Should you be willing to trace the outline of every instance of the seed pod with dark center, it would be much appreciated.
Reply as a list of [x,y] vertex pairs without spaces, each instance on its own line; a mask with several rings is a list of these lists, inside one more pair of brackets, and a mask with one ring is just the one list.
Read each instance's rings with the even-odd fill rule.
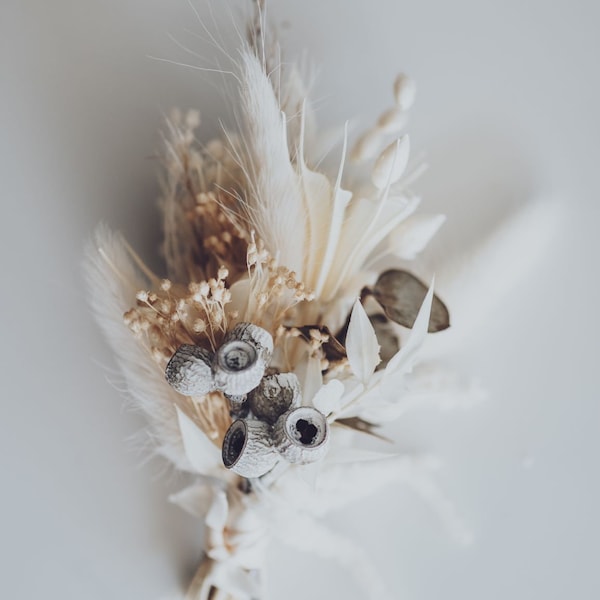
[[194,345],[184,344],[178,348],[167,364],[165,371],[166,380],[179,393],[190,396],[201,396],[206,394],[214,388],[214,383],[211,365],[213,358],[211,353],[207,350]]
[[273,428],[273,444],[286,461],[297,464],[306,464],[320,460],[325,456],[329,438],[329,427],[325,416],[313,407],[299,407],[286,412],[280,416]]
[[271,428],[268,424],[258,420],[238,419],[232,423],[225,435],[222,448],[222,459],[226,468],[243,477],[252,478],[260,477],[272,469],[281,458],[272,446]]
[[[428,290],[424,284],[411,274],[405,271],[397,270],[389,270],[380,275],[372,291],[375,298],[384,309],[388,318],[405,327],[412,328],[420,308]],[[431,314],[428,329],[430,333],[441,331],[449,327],[449,315],[448,310],[438,296],[434,294],[431,309]]]
[[228,395],[233,396],[240,396],[248,393],[259,384],[270,361],[273,349],[273,338],[266,330],[249,323],[240,323],[228,334],[224,342],[216,352],[213,362],[213,370],[216,388]]
[[250,409],[255,417],[273,425],[281,414],[300,404],[301,400],[300,385],[297,376],[293,373],[277,373],[279,374],[268,375],[263,378],[257,387],[249,394],[248,399]]

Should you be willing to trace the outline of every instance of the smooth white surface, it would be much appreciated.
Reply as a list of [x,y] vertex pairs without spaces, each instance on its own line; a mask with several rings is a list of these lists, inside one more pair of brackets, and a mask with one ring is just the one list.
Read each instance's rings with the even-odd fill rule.
[[[397,429],[402,448],[436,451],[447,464],[437,479],[478,535],[472,548],[458,548],[420,500],[399,486],[335,516],[332,525],[364,544],[398,597],[414,600],[597,599],[600,595],[600,532],[598,348],[598,159],[600,87],[597,76],[599,5],[591,1],[362,1],[272,0],[272,21],[285,24],[283,39],[292,56],[305,49],[319,70],[314,92],[323,124],[333,125],[358,115],[366,126],[392,101],[392,81],[400,69],[416,78],[419,88],[410,131],[414,153],[426,149],[431,169],[417,187],[424,195],[423,209],[445,211],[449,217],[432,249],[432,261],[458,250],[516,206],[536,199],[557,198],[566,206],[563,222],[546,257],[469,343],[449,359],[462,372],[478,376],[493,394],[489,403],[470,412],[442,414],[427,411],[401,422]],[[80,269],[82,248],[100,219],[123,231],[143,256],[154,257],[158,221],[155,209],[158,135],[163,112],[176,105],[201,109],[206,136],[218,130],[217,118],[228,114],[215,87],[220,78],[150,60],[147,55],[200,64],[169,40],[168,32],[210,58],[217,52],[183,31],[203,33],[186,1],[56,2],[5,0],[0,8],[2,84],[0,119],[2,334],[3,397],[0,442],[3,478],[1,524],[2,597],[23,598],[128,600],[172,597],[199,560],[201,528],[166,500],[184,481],[146,463],[127,441],[144,426],[142,417],[127,411],[110,382],[111,357],[87,310]],[[272,599],[306,599],[307,572],[314,575],[311,599],[359,598],[349,577],[338,567],[276,547],[272,553]],[[229,10],[238,15],[244,3],[213,3],[224,37],[231,34]],[[196,6],[212,28],[207,3]]]

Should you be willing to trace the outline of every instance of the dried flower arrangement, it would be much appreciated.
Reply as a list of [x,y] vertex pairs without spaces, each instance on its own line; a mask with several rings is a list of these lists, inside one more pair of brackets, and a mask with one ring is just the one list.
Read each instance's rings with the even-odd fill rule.
[[[260,2],[245,45],[240,51],[236,74],[240,89],[239,130],[201,144],[195,137],[200,115],[174,112],[166,127],[161,205],[167,278],[161,278],[150,271],[120,235],[99,227],[87,256],[87,271],[95,313],[117,357],[131,398],[147,415],[155,449],[178,469],[195,474],[198,481],[171,499],[206,523],[205,557],[186,595],[189,600],[264,598],[265,550],[271,536],[349,567],[368,598],[386,598],[386,589],[364,550],[327,528],[320,517],[395,480],[403,480],[427,499],[459,536],[468,537],[449,504],[438,491],[429,472],[436,462],[427,457],[360,450],[360,437],[378,435],[378,426],[401,416],[422,398],[470,404],[482,395],[478,388],[464,387],[430,363],[419,362],[419,350],[427,336],[448,328],[449,310],[430,288],[407,270],[380,267],[392,260],[410,261],[422,251],[444,220],[443,216],[417,214],[419,200],[408,188],[421,169],[409,163],[409,137],[403,134],[415,95],[414,80],[400,74],[393,85],[395,102],[353,146],[346,166],[347,131],[344,135],[339,168],[332,176],[319,170],[314,120],[298,68],[280,61],[280,47],[266,29]],[[371,164],[371,179],[352,186],[346,183],[346,171]]]

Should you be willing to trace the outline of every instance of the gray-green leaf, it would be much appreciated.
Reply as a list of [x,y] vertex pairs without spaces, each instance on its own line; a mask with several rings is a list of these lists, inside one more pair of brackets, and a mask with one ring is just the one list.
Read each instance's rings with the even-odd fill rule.
[[[405,327],[412,328],[419,310],[428,290],[427,286],[411,274],[405,271],[397,270],[389,270],[380,275],[372,291],[375,298],[382,306],[388,318]],[[435,294],[433,298],[430,319],[428,329],[430,333],[441,331],[449,327],[449,313],[447,307]]]

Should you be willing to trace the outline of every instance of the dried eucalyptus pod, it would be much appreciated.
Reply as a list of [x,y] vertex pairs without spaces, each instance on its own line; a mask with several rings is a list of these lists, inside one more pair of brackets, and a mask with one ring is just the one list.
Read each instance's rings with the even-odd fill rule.
[[249,407],[254,416],[272,425],[276,422],[280,415],[292,408],[298,406],[301,401],[300,385],[297,376],[293,373],[278,373],[263,377],[257,388],[250,392],[248,399]]
[[247,417],[249,410],[247,399],[247,394],[239,395],[229,395],[225,394],[225,396],[229,402],[231,410],[231,414],[237,417]]
[[222,448],[222,459],[226,468],[243,477],[252,478],[260,477],[272,469],[281,458],[272,446],[271,427],[266,423],[258,420],[240,419],[234,421],[224,436]]
[[[428,290],[427,286],[411,274],[405,271],[397,270],[389,270],[381,274],[372,290],[373,296],[383,308],[388,318],[405,327],[412,328],[420,308]],[[430,333],[441,331],[449,327],[449,312],[445,305],[435,294],[432,303],[430,319],[428,329]]]
[[196,345],[184,344],[178,348],[167,364],[165,371],[165,376],[168,383],[179,393],[190,396],[203,396],[213,389],[214,383],[211,365],[213,358],[211,352]]
[[299,407],[286,412],[280,416],[273,428],[273,438],[274,446],[287,462],[298,464],[306,464],[317,461],[323,458],[326,452],[329,439],[329,427],[325,416],[315,408],[309,407]]
[[213,361],[213,371],[216,388],[231,396],[241,396],[248,393],[259,384],[270,361],[273,349],[273,338],[266,330],[249,323],[240,323],[228,334],[224,342],[216,352]]

